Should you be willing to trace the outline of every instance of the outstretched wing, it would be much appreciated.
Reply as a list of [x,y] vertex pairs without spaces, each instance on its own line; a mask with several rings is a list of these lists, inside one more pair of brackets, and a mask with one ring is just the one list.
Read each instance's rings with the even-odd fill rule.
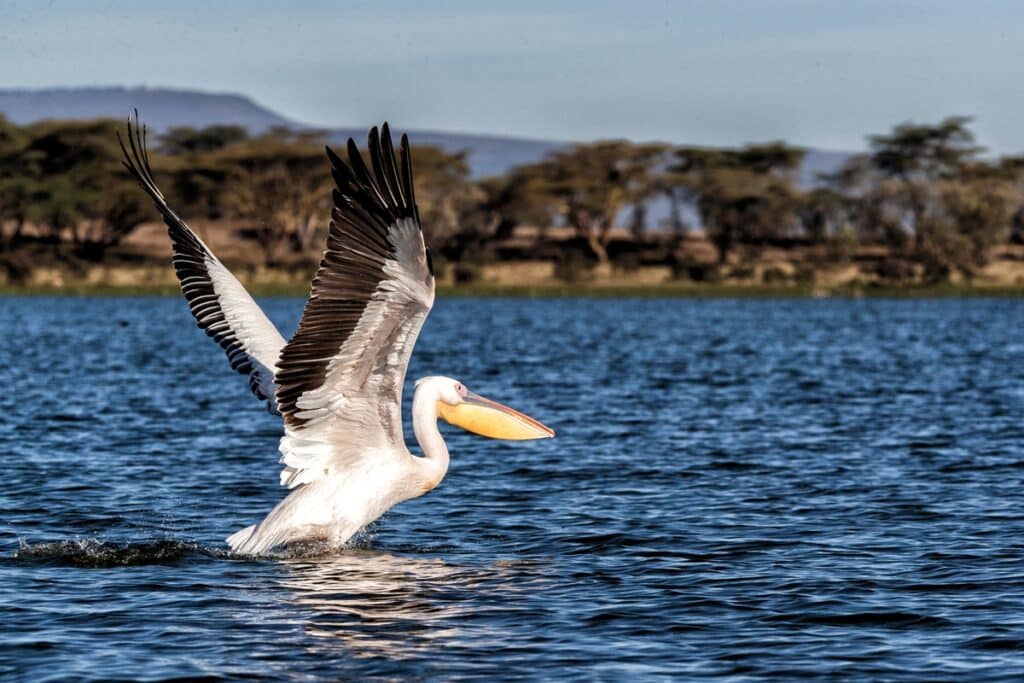
[[277,376],[277,400],[287,428],[282,443],[282,483],[292,487],[320,479],[329,469],[340,470],[377,452],[393,452],[404,445],[401,418],[402,387],[413,346],[434,299],[434,281],[429,255],[424,243],[413,188],[411,159],[407,137],[402,137],[398,161],[386,123],[379,134],[376,126],[369,132],[369,169],[353,139],[348,141],[347,163],[327,148],[337,186],[326,248],[297,332],[281,353]]
[[128,145],[117,135],[124,156],[123,164],[152,199],[167,226],[173,249],[173,264],[184,295],[198,326],[217,342],[225,352],[232,368],[248,377],[251,390],[259,399],[268,401],[268,408],[275,410],[275,390],[274,377],[277,359],[286,341],[242,285],[180,217],[172,211],[154,180],[150,166],[146,141],[146,128],[139,126],[136,112],[134,125],[128,121]]

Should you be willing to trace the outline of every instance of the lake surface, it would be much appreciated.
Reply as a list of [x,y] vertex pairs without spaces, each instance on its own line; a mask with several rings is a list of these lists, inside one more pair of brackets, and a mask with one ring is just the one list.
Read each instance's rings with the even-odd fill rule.
[[[392,510],[345,552],[254,561],[230,557],[221,540],[257,520],[278,501],[278,419],[264,412],[178,299],[0,298],[3,475],[0,484],[0,675],[24,680],[199,677],[310,680],[342,678],[464,678],[697,679],[1022,680],[1024,660],[1024,302],[1013,300],[884,301],[574,300],[440,299],[421,336],[407,383],[425,374],[449,374],[480,393],[522,409],[558,430],[557,439],[513,444],[489,441],[444,427],[453,456],[448,476],[433,493]],[[276,298],[263,303],[288,335],[294,327],[303,301]]]

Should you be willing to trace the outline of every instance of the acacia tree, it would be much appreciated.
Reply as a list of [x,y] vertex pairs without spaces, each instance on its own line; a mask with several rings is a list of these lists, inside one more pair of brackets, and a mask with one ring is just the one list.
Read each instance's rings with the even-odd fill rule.
[[1010,228],[1010,240],[1016,243],[1024,243],[1024,155],[1013,155],[1003,157],[998,161],[998,165],[1005,177],[1009,179],[1021,200],[1013,211]]
[[449,153],[436,146],[416,146],[411,151],[416,180],[415,192],[425,239],[428,245],[440,252],[449,241],[460,235],[465,236],[479,231],[482,227],[472,214],[482,196],[481,190],[469,180],[470,171],[465,152]]
[[231,156],[220,152],[233,145],[241,145],[250,139],[247,130],[242,126],[214,125],[205,128],[179,127],[172,128],[161,136],[159,149],[164,154],[161,165],[170,177],[169,185],[183,210],[193,215],[202,215],[209,219],[217,219],[232,213],[232,207],[222,191],[232,178],[232,173],[239,170],[224,162]]
[[34,191],[33,180],[28,173],[23,160],[22,150],[25,142],[21,129],[8,121],[4,116],[0,113],[0,244],[8,245],[19,238],[26,223],[31,205],[31,197]]
[[670,205],[669,223],[677,243],[682,239],[686,226],[682,216],[684,207],[693,207],[699,211],[699,201],[702,195],[703,182],[708,169],[717,163],[721,151],[709,148],[684,146],[673,149],[671,153],[671,160],[665,169],[659,174],[656,182],[663,195],[668,198]]
[[974,159],[982,149],[975,144],[973,133],[967,127],[971,118],[953,115],[934,125],[907,123],[898,125],[888,135],[874,135],[869,137],[871,167],[882,181],[891,181],[884,198],[890,212],[899,215],[899,223],[913,236],[916,247],[921,248],[926,242],[929,225],[942,210],[941,181],[955,178],[963,165]]
[[902,222],[903,218],[902,204],[900,200],[902,189],[898,181],[882,178],[876,173],[870,155],[863,154],[850,157],[836,172],[820,176],[825,188],[834,192],[841,198],[843,213],[857,235],[858,241],[870,244],[883,244],[894,249],[902,249],[906,246],[908,234]]
[[543,183],[535,165],[516,167],[504,175],[485,178],[476,183],[481,196],[478,208],[482,214],[486,233],[499,240],[510,238],[517,227],[527,225],[537,227],[542,231],[555,221],[557,206],[545,192]]
[[599,263],[608,263],[607,248],[616,219],[624,208],[635,202],[643,201],[654,192],[653,178],[663,159],[664,146],[651,144],[639,145],[623,141],[604,141],[588,144],[578,144],[566,150],[556,152],[548,159],[533,166],[531,171],[540,177],[544,193],[554,200],[564,220],[586,244]]
[[717,249],[719,262],[724,263],[733,249],[740,244],[759,243],[785,235],[797,226],[796,212],[799,195],[793,178],[804,154],[804,150],[774,142],[761,145],[750,145],[737,149],[713,149],[694,147],[677,148],[674,153],[675,161],[669,170],[677,192],[695,202],[705,231]]
[[669,146],[663,144],[647,143],[640,145],[635,145],[626,158],[630,171],[626,179],[628,200],[632,207],[629,226],[632,234],[637,241],[643,240],[648,227],[648,206],[655,197],[666,194],[662,177],[669,160]]
[[905,258],[912,258],[924,264],[925,278],[934,281],[947,278],[954,268],[968,275],[985,261],[992,246],[1006,239],[1021,205],[1017,166],[1012,158],[993,164],[977,159],[981,148],[975,145],[967,117],[950,117],[935,125],[900,124],[889,134],[870,137],[871,153],[850,159],[837,174],[825,180],[844,197],[847,215],[864,241],[885,244]]
[[120,174],[109,176],[100,183],[88,204],[84,209],[81,223],[83,239],[79,240],[86,255],[98,259],[102,258],[107,249],[118,244],[151,216],[152,207],[133,182]]
[[482,195],[478,208],[489,233],[496,241],[510,238],[517,227],[528,226],[537,228],[537,242],[544,242],[548,229],[561,219],[561,201],[549,191],[547,167],[542,163],[534,163],[513,168],[503,176],[486,178],[476,183]]
[[132,232],[147,216],[145,202],[120,164],[120,151],[116,141],[117,122],[106,120],[90,121],[47,121],[25,127],[21,133],[22,139],[15,152],[8,155],[4,180],[0,180],[0,195],[16,225],[15,232],[20,233],[22,226],[29,221],[41,225],[44,234],[54,241],[69,239],[81,255],[98,259]]
[[213,125],[198,129],[187,126],[170,128],[160,138],[160,149],[163,153],[174,156],[191,156],[216,151],[228,146],[242,142],[250,137],[245,127],[234,125]]
[[939,180],[938,191],[942,208],[941,215],[927,223],[926,246],[932,256],[944,265],[958,268],[969,276],[974,267],[984,264],[992,247],[1006,241],[1009,236],[1013,218],[1021,203],[1021,194],[1012,174],[1005,168],[984,162],[974,162],[962,165],[956,178]]
[[281,129],[275,129],[261,136],[226,146],[215,154],[216,165],[225,171],[224,203],[229,214],[252,222],[265,264],[270,265],[277,261],[284,246],[291,242],[294,250],[303,253],[310,253],[319,226],[326,226],[330,210],[331,180],[321,143],[321,135],[314,133],[298,133]]
[[847,222],[845,197],[833,188],[827,187],[817,187],[801,195],[798,201],[797,214],[804,233],[813,244],[823,244],[829,236],[838,232]]
[[710,171],[706,176],[698,206],[710,238],[718,250],[720,263],[724,263],[730,251],[739,244],[759,244],[782,235],[794,225],[794,212],[797,196],[789,184],[771,176],[752,172],[745,169],[718,168]]

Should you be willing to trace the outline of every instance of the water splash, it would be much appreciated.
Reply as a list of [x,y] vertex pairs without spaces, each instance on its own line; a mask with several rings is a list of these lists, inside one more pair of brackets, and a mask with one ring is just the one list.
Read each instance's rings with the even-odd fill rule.
[[13,561],[31,563],[46,563],[55,565],[94,568],[176,564],[189,556],[202,554],[214,556],[220,551],[202,548],[194,543],[170,540],[160,540],[124,543],[114,543],[91,539],[76,540],[60,540],[30,544],[24,543],[9,556]]

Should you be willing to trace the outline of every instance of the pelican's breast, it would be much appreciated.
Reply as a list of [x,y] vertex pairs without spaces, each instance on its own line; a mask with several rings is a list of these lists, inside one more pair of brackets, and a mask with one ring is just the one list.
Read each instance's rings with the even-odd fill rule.
[[368,457],[361,458],[353,466],[330,472],[328,476],[331,483],[331,496],[332,517],[336,524],[343,526],[356,525],[356,529],[375,520],[396,504],[411,497],[406,493],[411,477],[410,468],[394,453],[375,453]]

